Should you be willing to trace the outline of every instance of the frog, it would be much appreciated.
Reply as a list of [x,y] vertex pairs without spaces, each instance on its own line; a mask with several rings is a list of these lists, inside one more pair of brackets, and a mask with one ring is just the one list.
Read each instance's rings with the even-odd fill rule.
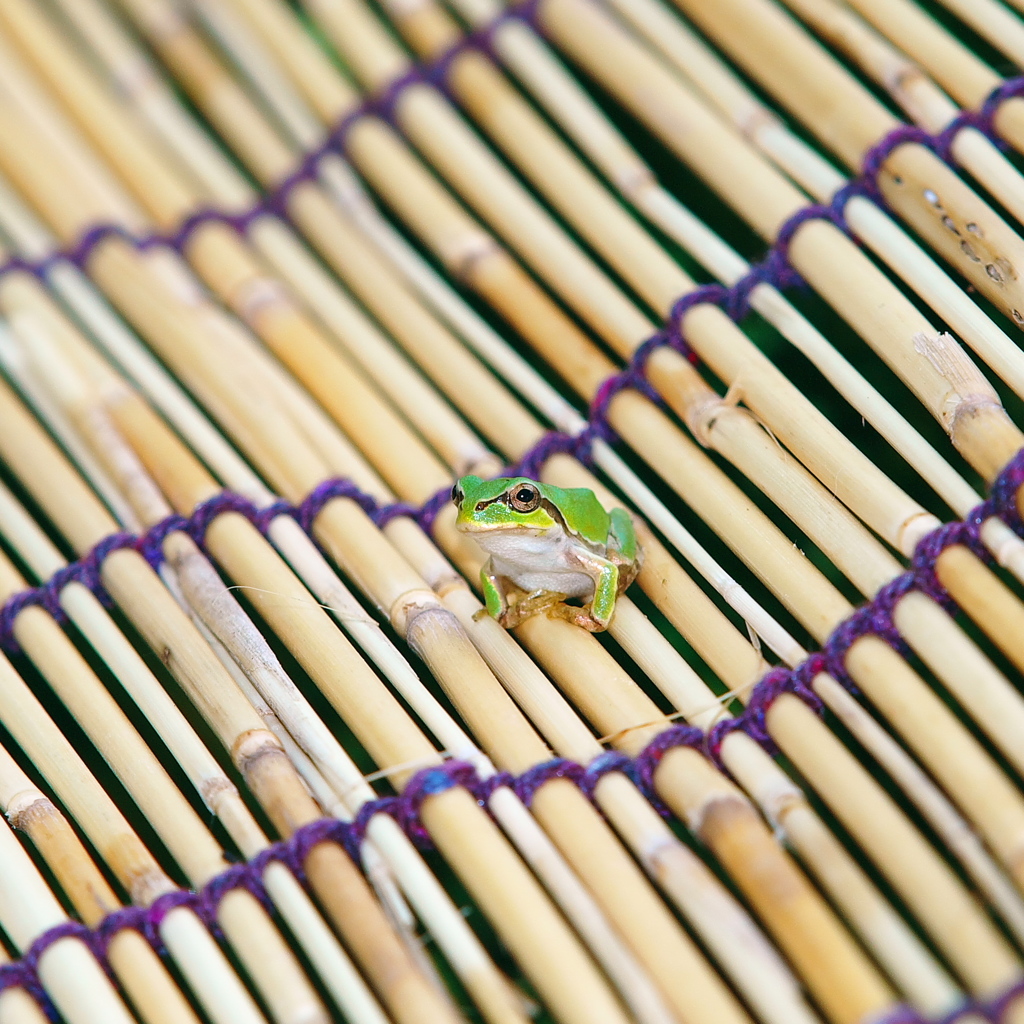
[[[590,488],[562,488],[521,476],[486,480],[471,474],[457,480],[450,495],[457,509],[456,528],[473,538],[490,555],[480,572],[485,605],[477,616],[489,614],[507,629],[514,628],[526,619],[542,612],[551,617],[564,619],[593,633],[608,629],[618,596],[631,584],[641,569],[643,556],[629,512],[617,506],[608,512]],[[584,602],[582,606],[568,603],[570,599]]]

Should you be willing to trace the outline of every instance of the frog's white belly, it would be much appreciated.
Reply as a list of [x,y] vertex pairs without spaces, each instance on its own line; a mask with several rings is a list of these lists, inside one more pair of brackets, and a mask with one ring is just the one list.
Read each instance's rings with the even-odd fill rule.
[[473,535],[480,545],[492,555],[492,562],[495,573],[506,577],[517,586],[528,592],[545,590],[563,593],[571,597],[587,598],[594,593],[593,577],[579,570],[579,561],[573,556],[580,543],[569,536],[559,527],[540,534],[497,530]]

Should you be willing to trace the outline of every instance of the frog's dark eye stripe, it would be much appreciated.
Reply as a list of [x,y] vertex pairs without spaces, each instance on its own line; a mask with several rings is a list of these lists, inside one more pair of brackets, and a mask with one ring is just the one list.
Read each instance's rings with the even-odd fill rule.
[[540,491],[532,484],[525,483],[518,486],[508,493],[508,504],[517,511],[525,513],[534,511],[539,506],[541,499]]

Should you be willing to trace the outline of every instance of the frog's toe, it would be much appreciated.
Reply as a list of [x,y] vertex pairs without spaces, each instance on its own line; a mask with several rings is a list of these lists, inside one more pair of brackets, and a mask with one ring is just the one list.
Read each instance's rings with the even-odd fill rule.
[[590,632],[597,632],[604,631],[607,627],[607,622],[603,622],[594,616],[589,607],[581,607],[562,603],[551,607],[546,610],[548,617],[563,619]]

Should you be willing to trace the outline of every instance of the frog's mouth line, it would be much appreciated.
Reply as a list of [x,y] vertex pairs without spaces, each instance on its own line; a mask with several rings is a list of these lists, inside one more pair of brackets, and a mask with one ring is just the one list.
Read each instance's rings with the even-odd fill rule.
[[457,520],[456,526],[460,531],[468,533],[493,533],[511,531],[515,531],[525,535],[540,536],[553,527],[542,527],[528,526],[517,523],[507,523],[499,524],[491,523],[479,524],[469,520]]

